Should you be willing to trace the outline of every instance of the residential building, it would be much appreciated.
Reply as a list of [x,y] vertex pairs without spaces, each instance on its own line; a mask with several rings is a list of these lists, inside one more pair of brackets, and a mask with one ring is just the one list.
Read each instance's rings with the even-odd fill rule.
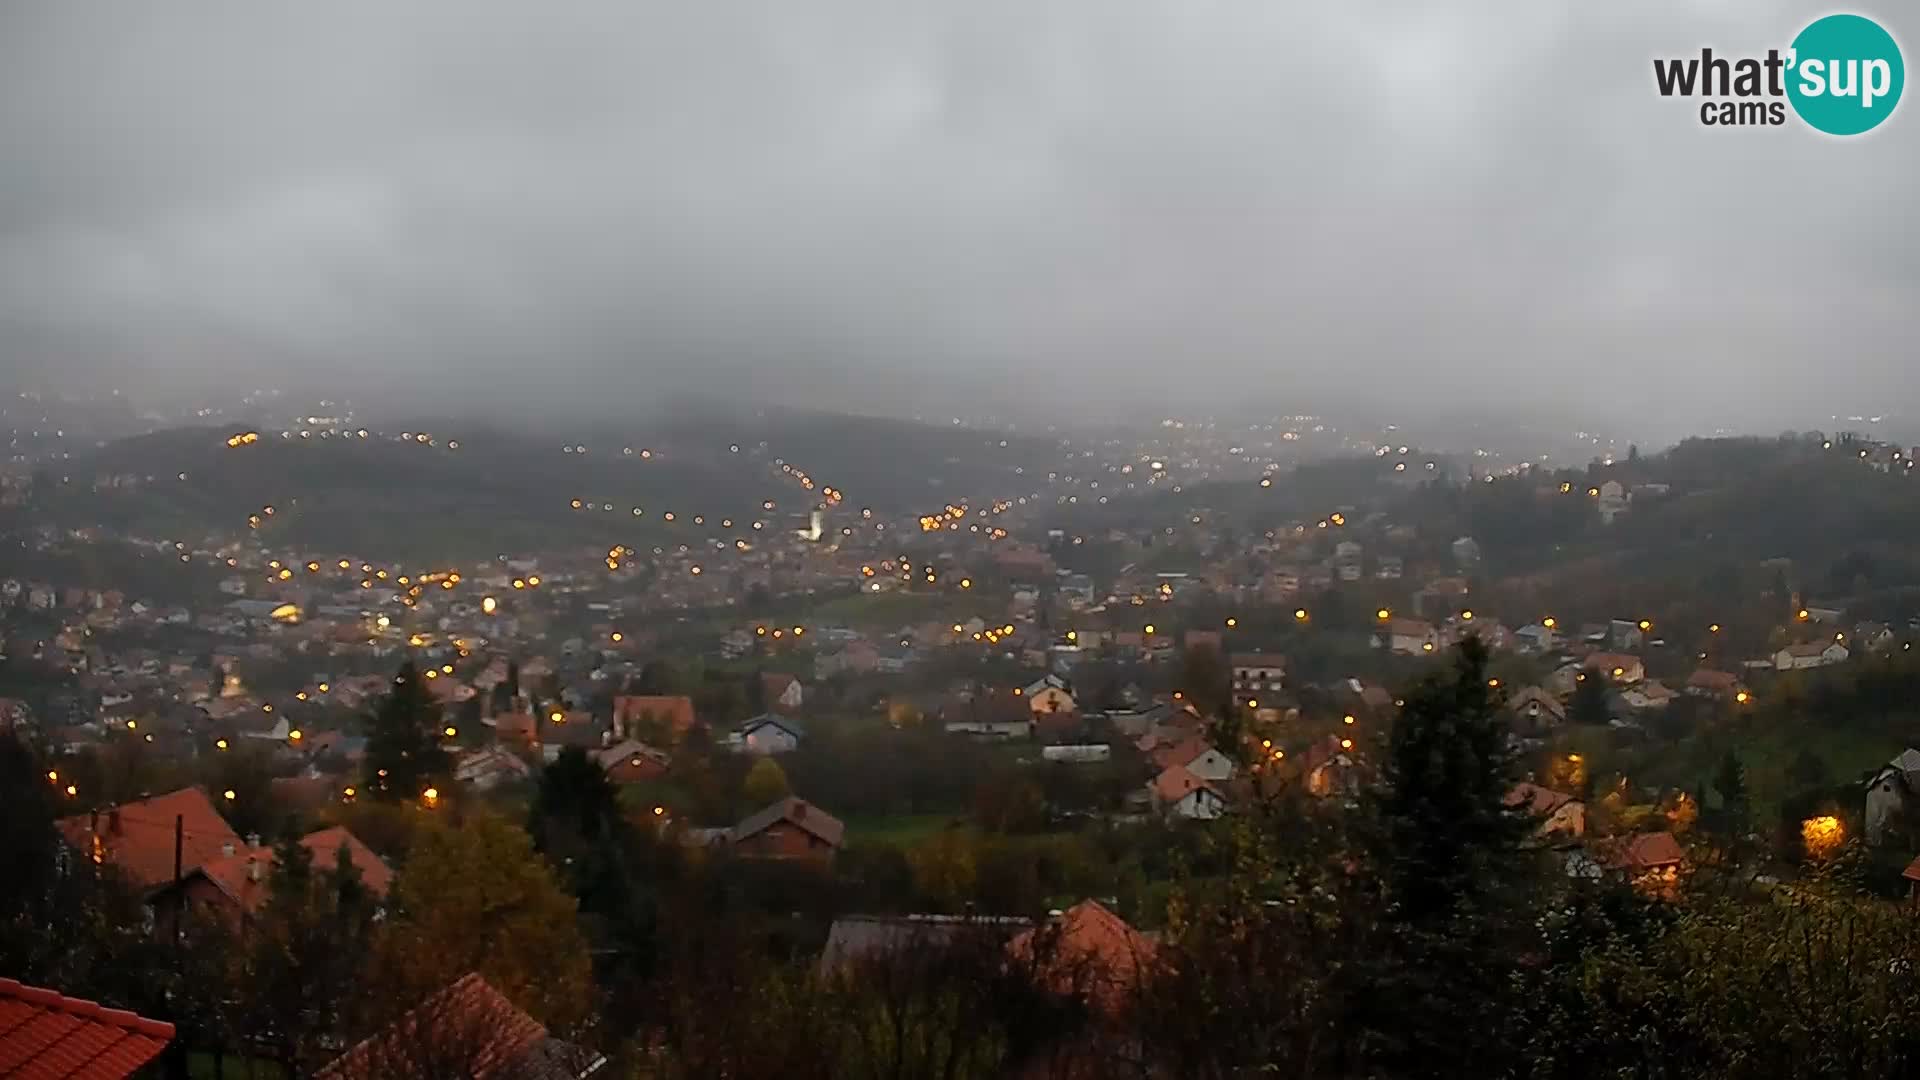
[[1544,839],[1560,837],[1578,839],[1584,835],[1586,823],[1586,810],[1583,802],[1571,795],[1531,783],[1522,783],[1515,786],[1504,799],[1507,806],[1524,808],[1538,821],[1535,836]]
[[1837,641],[1823,642],[1816,641],[1789,645],[1772,655],[1776,670],[1785,671],[1813,669],[1843,662],[1850,656],[1849,650]]
[[614,698],[613,737],[616,741],[630,737],[639,738],[657,728],[656,738],[665,737],[677,743],[698,723],[691,697],[680,695],[621,695]]
[[628,739],[601,750],[594,757],[613,783],[624,784],[639,783],[654,780],[664,776],[672,760],[666,752],[634,739]]
[[1628,685],[1640,682],[1645,678],[1644,665],[1638,657],[1623,653],[1595,652],[1586,657],[1582,662],[1582,666],[1586,671],[1598,674],[1615,684]]
[[[1059,992],[1082,992],[1096,1011],[1109,1016],[1119,1014],[1134,997],[1152,969],[1157,944],[1096,901],[1087,900],[1053,916],[1046,927],[1024,932],[1008,943],[1008,954],[1017,963],[1034,965],[1041,984]],[[1043,939],[1051,946],[1040,956],[1037,945]]]
[[789,796],[748,817],[733,828],[726,839],[733,852],[746,857],[763,858],[830,860],[841,846],[844,838],[844,825],[840,820],[799,798]]
[[796,719],[772,713],[765,713],[748,720],[740,727],[731,741],[741,751],[762,755],[776,755],[792,752],[804,736],[804,725]]
[[1514,718],[1516,730],[1531,736],[1541,735],[1562,725],[1566,719],[1566,709],[1559,699],[1540,687],[1530,686],[1514,692],[1507,700],[1508,711]]
[[1558,636],[1554,630],[1539,623],[1533,623],[1522,627],[1514,633],[1521,650],[1528,653],[1538,654],[1550,651],[1558,644]]
[[1376,634],[1375,641],[1397,654],[1412,655],[1430,654],[1438,648],[1439,637],[1434,625],[1424,619],[1391,618],[1383,633]]
[[[182,878],[179,894],[194,908],[236,925],[259,913],[271,895],[271,877],[277,862],[277,851],[271,846],[254,844],[225,851],[222,857],[204,863]],[[361,884],[375,900],[385,900],[394,876],[387,864],[347,829],[336,826],[305,835],[298,843],[311,855],[311,864],[316,874],[332,871],[343,853],[358,872]]]
[[382,1080],[399,1077],[453,1076],[504,1080],[580,1080],[603,1069],[608,1060],[598,1052],[552,1037],[545,1027],[474,973],[459,979],[371,1037],[358,1044],[315,1074],[316,1080]]
[[1738,677],[1731,673],[1701,667],[1690,675],[1684,688],[1685,694],[1713,699],[1731,699],[1736,697],[1744,688]]
[[1193,819],[1209,820],[1221,816],[1226,810],[1227,800],[1221,789],[1184,766],[1176,764],[1165,768],[1149,785],[1152,802],[1163,814]]
[[1263,653],[1234,653],[1230,657],[1232,693],[1236,705],[1243,705],[1248,701],[1276,695],[1284,689],[1287,660],[1284,655]]
[[455,758],[454,775],[456,781],[482,791],[490,790],[501,785],[528,779],[533,769],[524,759],[498,747],[486,747],[468,751]]
[[228,857],[243,846],[241,838],[218,813],[206,793],[198,788],[185,788],[167,794],[58,820],[57,826],[64,839],[83,854],[122,873],[133,886],[149,893],[174,881],[177,872],[183,876],[209,862]]
[[797,678],[791,674],[778,672],[763,672],[760,676],[762,691],[762,700],[764,707],[770,710],[782,709],[797,710],[802,706],[804,698],[804,688]]

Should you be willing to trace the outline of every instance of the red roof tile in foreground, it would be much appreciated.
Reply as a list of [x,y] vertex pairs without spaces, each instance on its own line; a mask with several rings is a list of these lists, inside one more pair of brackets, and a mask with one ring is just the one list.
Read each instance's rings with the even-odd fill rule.
[[132,1012],[106,1008],[92,1001],[66,997],[53,990],[25,986],[13,979],[0,978],[0,1075],[23,1080],[114,1080],[130,1075],[158,1056],[175,1034],[173,1025],[140,1017]]

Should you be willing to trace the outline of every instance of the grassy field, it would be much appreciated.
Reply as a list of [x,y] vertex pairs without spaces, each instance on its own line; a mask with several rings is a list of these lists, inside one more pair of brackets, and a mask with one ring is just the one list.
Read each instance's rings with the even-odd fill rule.
[[963,818],[952,814],[903,814],[874,817],[855,817],[846,821],[846,839],[849,844],[874,845],[889,845],[904,848],[911,847]]
[[1804,750],[1823,762],[1828,783],[1837,785],[1851,781],[1898,754],[1903,744],[1886,736],[1842,729],[1820,729],[1798,726],[1766,728],[1755,727],[1705,731],[1650,756],[1634,779],[1645,786],[1658,788],[1679,787],[1693,792],[1708,789],[1724,755],[1731,749],[1743,764],[1756,820],[1771,821],[1777,814],[1781,803],[1797,787],[1791,777],[1793,764]]

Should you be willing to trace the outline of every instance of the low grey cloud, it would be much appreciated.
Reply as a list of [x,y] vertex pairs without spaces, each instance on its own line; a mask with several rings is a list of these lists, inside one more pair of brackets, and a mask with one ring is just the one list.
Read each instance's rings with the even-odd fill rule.
[[1912,107],[1866,138],[1832,141],[1800,128],[1706,128],[1692,105],[1655,94],[1651,58],[1781,47],[1821,6],[1781,2],[1251,4],[1243,2],[514,4],[11,4],[0,21],[0,362],[21,371],[82,370],[143,385],[235,378],[418,396],[487,410],[604,410],[683,393],[903,411],[1036,405],[1083,417],[1125,410],[1375,404],[1384,410],[1529,410],[1651,425],[1775,425],[1815,411],[1912,407],[1916,284]]

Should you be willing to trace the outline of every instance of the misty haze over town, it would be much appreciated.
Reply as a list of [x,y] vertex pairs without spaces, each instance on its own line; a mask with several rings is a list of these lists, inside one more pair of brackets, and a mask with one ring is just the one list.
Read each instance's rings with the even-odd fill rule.
[[246,384],[508,417],[626,415],[685,398],[927,416],[958,412],[1076,420],[1230,411],[1526,414],[1559,423],[1629,427],[1653,441],[1722,428],[1771,432],[1856,413],[1910,411],[1920,387],[1904,362],[1916,332],[1912,141],[1898,130],[1838,147],[1761,131],[1702,131],[1648,91],[1647,58],[1712,43],[1744,48],[1800,15],[1799,4],[1490,5],[1470,14],[1399,2],[1333,6],[1029,4],[588,5],[563,12],[494,3],[286,7],[215,3],[124,11],[35,4],[7,12],[0,40],[0,139],[10,150],[0,194],[0,370],[37,387],[114,384],[148,395]]

